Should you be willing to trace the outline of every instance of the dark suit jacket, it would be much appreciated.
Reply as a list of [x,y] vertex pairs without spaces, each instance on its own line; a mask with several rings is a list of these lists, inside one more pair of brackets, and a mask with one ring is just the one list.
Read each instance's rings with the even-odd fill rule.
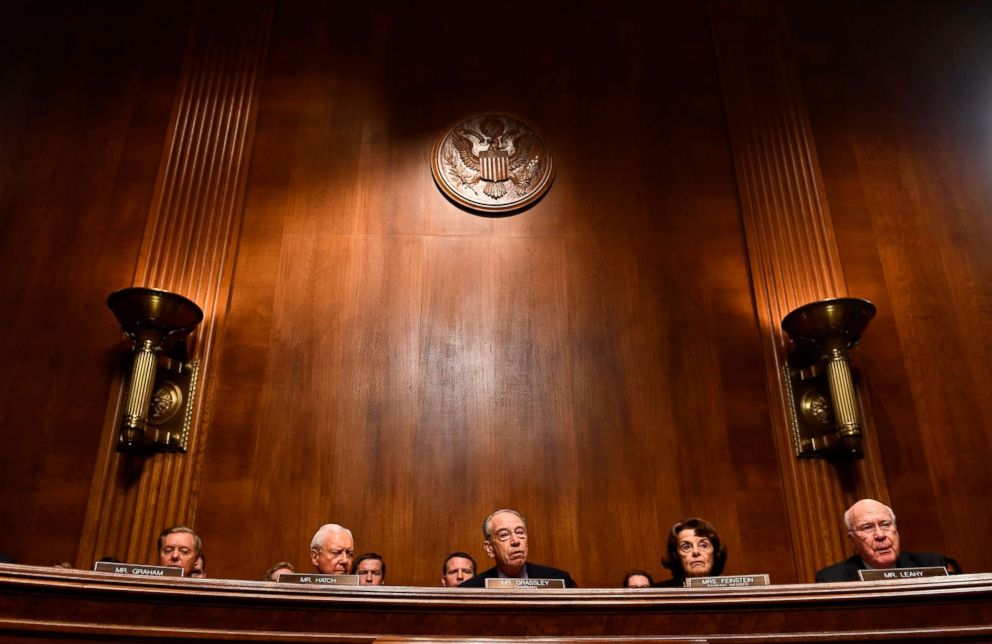
[[[528,577],[538,579],[563,579],[567,588],[576,588],[577,585],[568,572],[556,568],[544,566],[527,562],[525,565]],[[499,578],[497,568],[493,567],[458,585],[462,587],[480,588],[485,586],[485,578]]]
[[[860,556],[856,555],[846,560],[822,569],[816,573],[816,582],[836,582],[859,581],[857,570],[867,569]],[[905,568],[935,566],[946,566],[946,559],[944,555],[926,552],[917,553],[901,551],[896,564],[895,568]]]

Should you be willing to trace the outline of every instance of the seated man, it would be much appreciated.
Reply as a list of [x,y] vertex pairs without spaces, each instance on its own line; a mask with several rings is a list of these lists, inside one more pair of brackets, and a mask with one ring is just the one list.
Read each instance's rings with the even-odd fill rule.
[[322,574],[331,575],[349,574],[354,556],[354,541],[351,531],[337,524],[325,524],[319,528],[313,537],[310,545],[312,562],[317,571]]
[[816,582],[832,582],[859,581],[858,570],[943,566],[947,563],[944,556],[934,553],[915,553],[900,550],[900,539],[893,510],[880,502],[870,499],[863,499],[851,506],[844,514],[844,522],[848,539],[856,554],[848,559],[822,569],[816,573]]
[[173,526],[162,531],[158,538],[159,565],[182,568],[184,577],[191,576],[198,558],[202,556],[202,542],[200,537],[190,528],[183,526]]
[[386,567],[383,558],[376,553],[370,552],[362,555],[356,558],[352,567],[351,574],[359,575],[359,585],[363,586],[378,585],[385,585]]
[[576,583],[566,571],[527,562],[528,548],[528,534],[524,517],[515,510],[500,509],[488,516],[483,524],[484,541],[483,546],[489,556],[496,561],[496,566],[477,575],[461,583],[459,587],[484,587],[486,578],[520,578],[563,579],[567,588],[576,588]]
[[442,566],[442,570],[441,585],[447,587],[456,587],[466,580],[474,577],[477,571],[477,566],[473,557],[469,554],[464,552],[457,551],[448,555]]
[[623,581],[622,587],[627,588],[651,588],[654,584],[653,579],[649,573],[643,570],[632,570],[627,572]]

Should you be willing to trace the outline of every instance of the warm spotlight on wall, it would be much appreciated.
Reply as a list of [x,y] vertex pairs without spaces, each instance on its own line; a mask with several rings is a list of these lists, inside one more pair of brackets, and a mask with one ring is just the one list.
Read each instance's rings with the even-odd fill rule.
[[862,456],[862,421],[849,354],[876,313],[876,307],[868,300],[853,298],[835,298],[810,303],[793,310],[782,320],[782,328],[794,342],[795,348],[784,370],[791,405],[793,432],[797,456]]
[[203,312],[194,302],[180,295],[159,289],[136,287],[118,290],[108,297],[107,303],[131,341],[134,354],[119,429],[118,450],[131,452],[186,451],[192,411],[197,389],[198,360],[186,361],[185,343],[180,342],[203,320]]

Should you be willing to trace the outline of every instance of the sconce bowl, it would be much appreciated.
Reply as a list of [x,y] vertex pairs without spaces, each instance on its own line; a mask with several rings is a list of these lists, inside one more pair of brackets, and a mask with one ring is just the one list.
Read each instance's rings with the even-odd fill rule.
[[116,317],[125,333],[137,341],[148,340],[159,343],[171,337],[181,337],[186,335],[202,321],[204,314],[198,305],[183,296],[165,290],[143,287],[130,287],[113,292],[107,299],[107,304]]
[[857,344],[861,335],[875,315],[877,310],[874,304],[867,300],[858,298],[831,298],[804,305],[790,312],[782,321],[782,328],[796,344],[803,353],[814,354],[835,348],[849,349]]

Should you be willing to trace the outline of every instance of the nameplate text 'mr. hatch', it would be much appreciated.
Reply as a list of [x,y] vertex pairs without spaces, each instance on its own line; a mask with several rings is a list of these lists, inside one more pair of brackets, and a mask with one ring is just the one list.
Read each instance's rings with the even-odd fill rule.
[[309,584],[331,586],[359,586],[359,575],[332,575],[308,573],[281,573],[278,578],[278,583]]

